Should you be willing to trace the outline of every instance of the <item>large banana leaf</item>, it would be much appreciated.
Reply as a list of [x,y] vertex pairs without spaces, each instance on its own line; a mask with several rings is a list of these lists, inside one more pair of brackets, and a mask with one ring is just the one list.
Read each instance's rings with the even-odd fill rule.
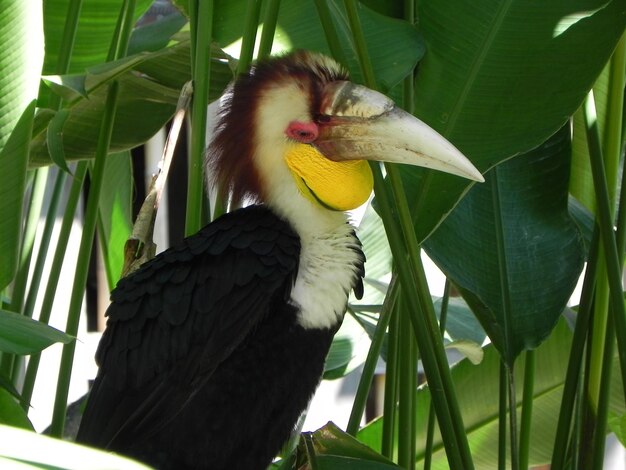
[[[69,73],[82,73],[88,68],[97,64],[105,62],[111,42],[122,3],[118,0],[84,0],[82,6]],[[43,74],[48,75],[58,73],[57,66],[59,58],[58,54],[62,37],[65,31],[68,8],[70,0],[45,0],[44,5],[44,25],[46,44],[45,51],[46,51]],[[152,0],[136,0],[135,13],[135,20],[141,16],[153,2]]]
[[584,245],[577,226],[568,214],[568,179],[571,147],[569,126],[563,128],[543,145],[532,151],[503,163],[486,174],[486,184],[474,186],[424,245],[428,253],[449,278],[458,286],[478,317],[483,327],[506,361],[511,364],[521,351],[534,348],[549,335],[575,287],[584,260]]
[[20,223],[28,157],[28,144],[30,137],[41,68],[43,60],[42,10],[41,1],[33,0],[9,0],[2,3],[0,14],[0,35],[3,45],[0,49],[0,70],[2,71],[0,81],[0,174],[2,178],[0,185],[0,218],[3,227],[0,239],[0,292],[11,281],[17,268],[19,251]]
[[[479,2],[464,0],[445,1],[425,0],[420,3],[420,26],[428,48],[417,75],[415,100],[416,114],[453,142],[484,172],[507,158],[534,148],[559,129],[575,111],[601,71],[626,26],[626,3],[621,0],[606,1],[588,0],[538,3],[532,0],[490,0]],[[421,217],[416,230],[419,239],[425,239],[471,184],[457,177],[418,169],[407,169],[411,201]]]
[[[500,364],[501,360],[498,351],[491,345],[486,347],[483,361],[478,365],[472,365],[469,360],[464,360],[452,369],[452,377],[458,392],[458,398],[468,436],[474,463],[477,470],[498,469],[498,388]],[[551,457],[569,351],[573,334],[565,321],[561,320],[550,337],[536,351],[536,361],[535,384],[533,394],[533,411],[531,428],[530,465],[538,465],[548,463]],[[430,397],[429,389],[425,387],[417,391],[417,453],[418,467],[423,458]],[[615,355],[615,369],[612,374],[610,407],[613,413],[620,415],[625,411],[618,363]],[[380,441],[382,429],[382,419],[378,419],[361,430],[358,435],[359,440],[376,450],[380,450]],[[435,436],[432,470],[443,470],[449,468],[441,440],[437,432]],[[525,360],[523,355],[516,364],[517,383],[521,383]],[[521,388],[518,392],[518,414],[520,409]]]

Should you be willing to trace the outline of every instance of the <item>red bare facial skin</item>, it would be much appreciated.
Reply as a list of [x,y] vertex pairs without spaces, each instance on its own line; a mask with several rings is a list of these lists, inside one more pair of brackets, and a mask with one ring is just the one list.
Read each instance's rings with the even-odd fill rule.
[[285,132],[289,138],[298,142],[308,144],[314,142],[318,138],[319,134],[319,130],[317,124],[313,122],[308,122],[292,121],[288,126]]

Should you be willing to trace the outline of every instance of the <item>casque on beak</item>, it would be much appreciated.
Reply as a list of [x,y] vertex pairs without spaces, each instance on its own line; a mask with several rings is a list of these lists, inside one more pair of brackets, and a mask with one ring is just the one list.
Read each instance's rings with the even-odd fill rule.
[[345,81],[336,81],[327,85],[323,92],[321,111],[319,123],[320,134],[313,144],[327,158],[334,161],[359,160],[372,160],[407,164],[425,167],[442,171],[480,182],[484,181],[483,176],[464,155],[436,131],[415,117],[395,106],[394,102],[382,94],[360,85]]

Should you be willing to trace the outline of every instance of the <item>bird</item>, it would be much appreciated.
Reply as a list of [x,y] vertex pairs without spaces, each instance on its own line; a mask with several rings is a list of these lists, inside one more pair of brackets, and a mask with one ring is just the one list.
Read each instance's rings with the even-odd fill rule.
[[257,62],[229,86],[220,101],[218,123],[206,153],[206,173],[213,175],[210,183],[226,187],[238,209],[221,216],[178,245],[169,248],[120,281],[111,294],[107,325],[95,354],[99,367],[81,422],[76,441],[124,454],[160,469],[265,469],[287,441],[320,382],[331,340],[341,324],[351,292],[362,296],[365,256],[346,212],[367,202],[374,186],[369,160],[419,165],[481,182],[483,176],[459,150],[423,122],[396,106],[387,96],[351,81],[344,67],[321,53],[299,50]]

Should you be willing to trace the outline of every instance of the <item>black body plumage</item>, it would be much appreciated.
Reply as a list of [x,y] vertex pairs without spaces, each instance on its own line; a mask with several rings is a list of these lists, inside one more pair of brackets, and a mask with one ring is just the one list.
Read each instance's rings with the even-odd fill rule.
[[[100,366],[77,437],[78,441],[131,456],[161,469],[264,469],[285,442],[320,380],[326,355],[336,329],[305,329],[297,321],[298,308],[288,301],[297,275],[301,247],[299,238],[290,225],[264,206],[252,206],[224,215],[176,247],[167,250],[121,281],[111,295],[107,327],[97,351],[97,361]],[[362,285],[360,277],[355,274],[354,287]],[[355,271],[362,275],[362,264]]]

